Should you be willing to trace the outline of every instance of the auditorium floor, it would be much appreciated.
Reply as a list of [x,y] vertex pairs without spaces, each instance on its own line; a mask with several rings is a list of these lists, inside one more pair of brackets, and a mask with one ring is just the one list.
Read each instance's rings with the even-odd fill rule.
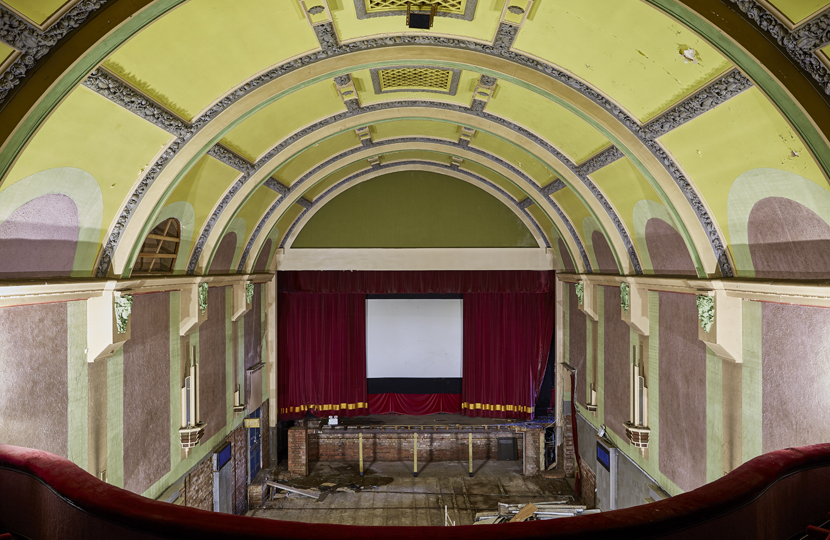
[[291,484],[315,489],[326,481],[343,487],[353,484],[361,487],[359,491],[331,491],[320,501],[300,496],[283,498],[265,502],[265,507],[251,510],[247,515],[282,520],[316,523],[359,525],[444,526],[445,506],[450,519],[457,525],[472,524],[476,513],[496,510],[498,502],[517,503],[556,501],[569,502],[576,500],[567,480],[521,476],[521,461],[496,461],[474,462],[475,478],[469,478],[466,462],[430,462],[419,465],[419,477],[412,477],[412,462],[378,462],[371,464],[362,480],[353,465],[333,462],[314,464],[309,477]]

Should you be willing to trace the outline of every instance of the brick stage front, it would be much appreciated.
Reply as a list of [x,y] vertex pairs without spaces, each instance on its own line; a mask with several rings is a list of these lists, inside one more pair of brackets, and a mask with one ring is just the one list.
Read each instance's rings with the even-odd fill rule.
[[[518,459],[523,460],[523,474],[529,476],[539,473],[542,466],[540,449],[544,442],[545,424],[533,422],[494,421],[490,419],[477,419],[444,415],[416,417],[401,417],[385,415],[349,419],[346,425],[326,426],[323,419],[309,419],[301,421],[289,430],[288,439],[288,470],[294,476],[308,476],[309,463],[317,461],[359,463],[359,449],[362,434],[364,468],[376,461],[413,461],[415,442],[417,437],[418,463],[424,464],[430,461],[469,461],[469,442],[472,437],[473,461],[498,459],[498,439],[515,438],[518,451]],[[454,419],[463,419],[463,423],[449,423]]]

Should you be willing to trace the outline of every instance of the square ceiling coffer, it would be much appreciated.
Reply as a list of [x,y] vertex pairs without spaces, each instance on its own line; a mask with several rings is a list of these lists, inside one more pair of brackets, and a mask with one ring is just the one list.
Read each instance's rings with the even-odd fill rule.
[[469,21],[473,21],[479,0],[353,0],[356,14],[358,19],[378,17],[403,16],[407,14],[408,3],[412,15],[419,14],[429,15],[435,8],[434,17],[445,17]]
[[428,92],[456,95],[461,70],[428,66],[393,66],[391,67],[371,69],[371,74],[374,90],[376,94],[395,92]]

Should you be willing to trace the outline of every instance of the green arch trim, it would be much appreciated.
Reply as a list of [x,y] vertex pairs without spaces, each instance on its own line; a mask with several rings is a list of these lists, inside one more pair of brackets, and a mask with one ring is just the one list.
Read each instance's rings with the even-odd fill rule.
[[93,272],[100,243],[104,204],[99,184],[91,174],[79,168],[61,167],[41,171],[24,178],[0,192],[0,224],[8,219],[11,214],[25,204],[44,195],[55,194],[65,195],[73,201],[78,209],[79,223],[79,236],[71,276],[76,277],[89,277]]
[[728,196],[727,211],[731,246],[739,277],[754,277],[755,273],[748,242],[748,220],[751,212],[756,203],[768,197],[778,197],[790,199],[809,208],[830,225],[830,192],[813,182],[797,174],[773,168],[761,168],[750,170],[740,175],[732,185]]

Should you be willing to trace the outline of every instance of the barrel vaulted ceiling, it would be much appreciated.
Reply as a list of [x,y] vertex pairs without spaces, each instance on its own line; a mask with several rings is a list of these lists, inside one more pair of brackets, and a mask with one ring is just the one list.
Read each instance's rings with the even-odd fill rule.
[[595,273],[785,278],[792,260],[808,257],[802,277],[827,277],[813,248],[830,239],[830,0],[443,0],[431,30],[408,29],[398,0],[0,0],[0,239],[28,253],[60,241],[75,242],[62,272],[48,258],[22,255],[0,269],[0,279],[34,276],[129,277],[147,235],[166,218],[177,218],[183,226],[175,274],[252,272],[281,249],[352,247],[533,247],[552,250],[560,270]]

